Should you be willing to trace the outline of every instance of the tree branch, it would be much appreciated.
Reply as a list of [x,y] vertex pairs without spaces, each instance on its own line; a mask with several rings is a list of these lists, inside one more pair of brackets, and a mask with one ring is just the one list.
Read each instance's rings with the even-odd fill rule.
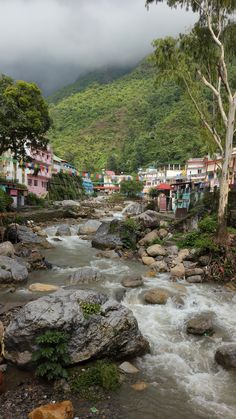
[[215,128],[212,128],[209,124],[204,116],[203,112],[200,109],[194,97],[193,96],[189,86],[187,82],[185,77],[182,74],[183,79],[189,95],[200,117],[203,123],[207,129],[213,137],[223,156],[224,152],[221,139]]
[[198,70],[198,73],[201,78],[201,79],[205,85],[206,86],[213,92],[218,101],[218,104],[221,115],[225,126],[227,129],[228,119],[225,112],[223,104],[222,99],[220,92],[221,88],[221,79],[219,76],[218,83],[218,89],[215,88],[205,77],[201,72],[202,71]]

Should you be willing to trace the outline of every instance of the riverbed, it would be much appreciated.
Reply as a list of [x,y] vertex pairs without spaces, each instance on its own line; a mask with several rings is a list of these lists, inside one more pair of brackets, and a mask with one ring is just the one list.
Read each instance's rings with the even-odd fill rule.
[[[184,303],[183,307],[177,307],[172,300],[168,300],[167,305],[149,305],[143,303],[143,295],[146,290],[157,287],[165,288],[173,292],[177,290],[176,283],[171,282],[168,274],[158,274],[154,277],[148,277],[148,268],[143,266],[140,262],[122,259],[110,259],[102,258],[99,251],[91,247],[91,242],[77,235],[78,225],[71,226],[72,236],[59,238],[62,241],[54,241],[57,226],[52,226],[45,229],[54,248],[44,252],[47,260],[53,264],[53,270],[32,272],[26,286],[18,288],[13,294],[3,292],[0,296],[0,303],[4,301],[13,302],[25,302],[42,295],[29,292],[28,288],[31,283],[40,282],[57,285],[64,287],[70,285],[69,277],[78,267],[89,266],[98,268],[104,275],[104,281],[82,286],[86,288],[91,288],[110,295],[131,309],[136,317],[141,331],[150,343],[151,353],[134,361],[140,371],[133,381],[145,381],[148,385],[147,389],[141,392],[134,391],[128,382],[124,383],[119,391],[114,396],[120,404],[124,419],[166,419],[173,418],[178,419],[219,418],[232,419],[236,417],[236,371],[225,371],[214,362],[214,354],[217,347],[224,341],[236,340],[236,318],[235,311],[236,295],[215,284],[188,284],[181,280]],[[186,334],[186,320],[193,315],[204,312],[213,312],[216,333],[212,336],[195,337]],[[126,289],[119,284],[124,276],[135,273],[142,274],[145,280],[144,286],[136,289]]]

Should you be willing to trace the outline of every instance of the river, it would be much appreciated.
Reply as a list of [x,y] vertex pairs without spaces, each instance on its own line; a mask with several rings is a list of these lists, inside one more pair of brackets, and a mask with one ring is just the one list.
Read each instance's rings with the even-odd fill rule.
[[[141,392],[134,391],[131,387],[129,382],[123,384],[120,390],[114,397],[118,398],[124,415],[124,419],[193,419],[204,418],[215,419],[219,418],[232,419],[236,417],[236,371],[225,371],[214,362],[214,354],[216,349],[222,341],[236,340],[236,316],[235,311],[236,295],[217,285],[202,284],[193,285],[180,281],[184,286],[184,306],[178,309],[172,300],[168,300],[167,305],[152,305],[144,304],[142,296],[145,290],[159,286],[168,290],[176,290],[176,284],[170,281],[168,274],[159,274],[154,278],[146,277],[147,269],[139,262],[120,259],[104,259],[97,255],[99,251],[92,248],[89,241],[81,239],[77,234],[78,224],[72,227],[72,236],[63,238],[56,242],[52,239],[56,231],[55,225],[46,229],[50,240],[55,247],[45,252],[46,259],[56,266],[52,270],[34,272],[30,274],[30,279],[26,287],[19,288],[15,293],[6,295],[8,301],[27,301],[32,299],[32,294],[28,290],[29,283],[42,282],[64,286],[69,285],[69,277],[71,272],[82,266],[92,266],[98,268],[104,274],[105,280],[101,283],[86,286],[108,294],[117,299],[133,311],[143,335],[150,341],[151,353],[134,361],[140,371],[132,382],[142,380],[148,384],[148,388]],[[214,312],[214,323],[216,327],[216,333],[211,337],[207,336],[199,338],[185,334],[185,322],[190,316],[202,312]],[[131,273],[138,273],[144,275],[146,284],[141,288],[125,290],[120,284],[122,277]],[[3,292],[0,296],[0,302],[6,300],[6,296]]]

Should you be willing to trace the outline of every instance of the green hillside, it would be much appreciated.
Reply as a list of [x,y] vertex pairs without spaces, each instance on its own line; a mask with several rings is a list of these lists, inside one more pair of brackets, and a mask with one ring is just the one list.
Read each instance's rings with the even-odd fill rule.
[[182,162],[192,156],[197,156],[202,153],[201,129],[193,107],[185,92],[173,82],[167,82],[155,87],[156,72],[149,60],[144,60],[133,72],[107,84],[93,83],[82,91],[65,98],[55,104],[51,104],[51,115],[55,124],[49,136],[53,144],[55,152],[64,157],[73,161],[82,170],[96,171],[105,168],[114,169],[122,171],[135,171],[138,167],[159,162]]

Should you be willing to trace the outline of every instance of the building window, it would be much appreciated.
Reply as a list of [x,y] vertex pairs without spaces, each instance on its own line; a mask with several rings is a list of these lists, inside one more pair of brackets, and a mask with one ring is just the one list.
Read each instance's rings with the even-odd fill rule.
[[28,179],[28,185],[31,186],[32,186],[32,179]]
[[198,174],[201,174],[202,173],[202,169],[198,169]]
[[34,186],[38,186],[38,180],[34,180]]
[[42,181],[42,187],[46,189],[47,187],[47,182]]

